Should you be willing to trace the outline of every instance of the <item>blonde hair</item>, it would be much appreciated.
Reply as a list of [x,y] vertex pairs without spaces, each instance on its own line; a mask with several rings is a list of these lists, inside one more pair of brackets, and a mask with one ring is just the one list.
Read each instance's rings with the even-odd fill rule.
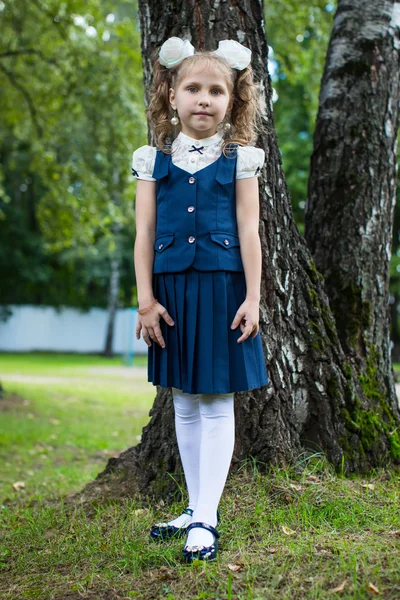
[[149,103],[146,113],[151,129],[155,135],[157,147],[166,153],[172,152],[168,146],[176,137],[180,131],[180,123],[174,127],[170,121],[173,111],[169,101],[169,87],[176,88],[179,84],[188,74],[192,68],[203,64],[207,67],[214,68],[226,81],[232,105],[230,122],[231,126],[229,132],[221,131],[224,136],[222,147],[224,154],[228,144],[235,143],[242,145],[253,144],[261,131],[262,113],[260,106],[259,87],[254,82],[251,64],[241,71],[231,68],[225,60],[210,51],[198,52],[184,59],[179,65],[170,69],[160,64],[157,49],[152,55],[153,69],[153,79],[149,94]]

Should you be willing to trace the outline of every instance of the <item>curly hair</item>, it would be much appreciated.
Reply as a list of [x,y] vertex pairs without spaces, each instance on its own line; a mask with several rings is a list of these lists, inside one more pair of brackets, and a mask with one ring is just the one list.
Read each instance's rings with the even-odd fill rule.
[[262,113],[260,104],[259,87],[254,81],[253,72],[251,65],[240,71],[230,67],[226,61],[211,51],[197,52],[193,55],[186,58],[175,67],[170,69],[160,64],[158,57],[159,50],[157,48],[152,55],[153,69],[153,79],[149,94],[149,103],[146,112],[150,127],[155,136],[157,147],[167,154],[171,152],[170,145],[180,132],[180,123],[175,126],[170,123],[173,112],[169,100],[169,87],[176,89],[179,84],[188,74],[193,67],[204,64],[206,68],[213,68],[225,79],[232,104],[230,120],[231,127],[228,133],[224,132],[223,126],[224,122],[220,123],[217,128],[224,137],[222,152],[226,155],[225,151],[228,144],[252,145],[261,131]]

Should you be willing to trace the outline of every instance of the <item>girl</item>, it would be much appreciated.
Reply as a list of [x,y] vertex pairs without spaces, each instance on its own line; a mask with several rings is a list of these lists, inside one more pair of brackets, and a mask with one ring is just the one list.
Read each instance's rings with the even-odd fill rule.
[[171,388],[174,401],[176,434],[190,502],[181,515],[169,522],[154,525],[149,535],[156,540],[187,533],[183,554],[185,562],[216,559],[218,544],[218,506],[226,480],[234,447],[234,420],[233,393],[265,386],[268,382],[259,330],[259,310],[261,267],[261,249],[258,231],[259,211],[258,176],[264,161],[264,151],[251,145],[259,131],[260,109],[250,63],[251,51],[234,40],[220,41],[216,51],[195,52],[190,41],[171,36],[163,45],[154,63],[154,77],[147,114],[158,147],[144,146],[133,152],[132,173],[137,178],[135,264],[139,305],[136,337],[142,336],[148,346],[148,378],[153,384]]

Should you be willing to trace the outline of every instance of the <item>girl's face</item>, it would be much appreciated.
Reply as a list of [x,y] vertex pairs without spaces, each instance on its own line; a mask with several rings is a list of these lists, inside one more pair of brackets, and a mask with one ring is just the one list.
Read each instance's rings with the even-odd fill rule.
[[224,78],[214,69],[201,67],[192,70],[180,82],[176,89],[170,88],[170,103],[173,109],[176,109],[181,123],[181,131],[192,138],[201,139],[214,135],[218,124],[223,120],[226,114],[232,107],[228,86]]

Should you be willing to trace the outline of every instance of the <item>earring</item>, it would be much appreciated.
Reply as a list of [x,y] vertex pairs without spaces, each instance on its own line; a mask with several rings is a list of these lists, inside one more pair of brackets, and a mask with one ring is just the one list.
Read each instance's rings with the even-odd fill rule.
[[174,108],[175,113],[173,117],[170,120],[171,124],[174,126],[176,126],[179,122],[179,120],[177,116],[176,115],[176,111]]
[[231,128],[231,125],[228,121],[224,123],[224,129],[225,131],[229,132]]

